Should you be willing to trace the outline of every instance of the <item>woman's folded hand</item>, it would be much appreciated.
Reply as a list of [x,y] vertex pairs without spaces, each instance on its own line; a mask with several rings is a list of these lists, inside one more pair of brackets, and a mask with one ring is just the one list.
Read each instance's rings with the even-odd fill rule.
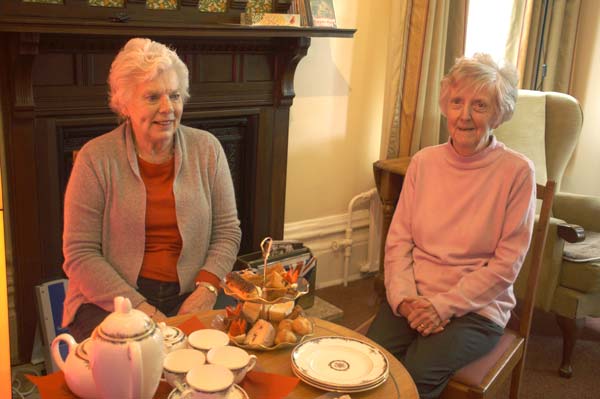
[[412,329],[418,331],[422,336],[426,336],[443,331],[444,327],[448,324],[449,320],[442,321],[434,306],[428,300],[422,297],[406,297],[402,303],[401,306],[405,303],[404,308],[406,309],[411,308],[410,312],[407,317],[406,317]]
[[209,310],[212,310],[216,302],[217,296],[212,292],[205,287],[199,285],[188,297],[183,303],[180,308],[178,314],[184,314]]

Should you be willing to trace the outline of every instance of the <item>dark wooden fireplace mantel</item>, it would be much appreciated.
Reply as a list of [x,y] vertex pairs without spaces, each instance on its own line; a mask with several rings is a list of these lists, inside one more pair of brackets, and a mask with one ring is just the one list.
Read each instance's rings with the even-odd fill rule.
[[[185,107],[182,123],[211,131],[224,146],[233,176],[243,234],[242,253],[256,250],[261,239],[268,235],[279,239],[283,235],[289,114],[294,95],[293,80],[297,64],[307,53],[311,37],[352,37],[354,30],[313,28],[267,28],[241,27],[232,23],[238,18],[245,0],[230,0],[230,11],[218,17],[195,12],[192,1],[183,0],[181,9],[163,18],[146,11],[139,0],[129,0],[129,23],[109,22],[116,11],[84,8],[83,0],[66,0],[63,8],[3,0],[0,5],[0,90],[4,125],[7,195],[7,260],[14,271],[14,301],[16,308],[20,361],[27,361],[30,356],[37,317],[33,287],[41,282],[62,276],[62,211],[63,194],[73,161],[72,154],[88,140],[115,127],[116,119],[107,106],[106,81],[110,64],[116,53],[129,38],[137,36],[150,37],[174,47],[190,69],[190,100]],[[284,8],[289,1],[275,1],[276,10]]]

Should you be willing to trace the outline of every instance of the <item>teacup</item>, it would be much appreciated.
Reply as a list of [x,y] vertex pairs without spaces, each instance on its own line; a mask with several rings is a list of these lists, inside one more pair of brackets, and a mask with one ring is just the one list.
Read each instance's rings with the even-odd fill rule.
[[226,399],[234,385],[234,377],[232,372],[224,366],[209,364],[198,366],[191,369],[186,375],[186,385],[178,384],[178,390],[181,392],[180,397],[188,399]]
[[167,326],[162,321],[159,325],[163,333],[165,353],[169,353],[170,352],[178,349],[182,349],[187,347],[187,337],[184,332],[180,329],[176,327],[171,326]]
[[192,348],[201,351],[206,355],[210,349],[214,348],[228,345],[229,341],[229,336],[222,331],[214,329],[203,329],[192,332],[189,336],[188,339],[188,345]]
[[205,355],[201,352],[194,349],[177,349],[167,354],[163,363],[163,370],[165,379],[170,386],[176,387],[178,383],[184,383],[186,375],[192,368],[205,364]]
[[234,374],[234,382],[239,385],[246,375],[248,371],[252,370],[256,364],[257,359],[256,355],[249,355],[244,349],[232,346],[222,346],[211,349],[206,356],[208,363],[221,365],[229,369]]

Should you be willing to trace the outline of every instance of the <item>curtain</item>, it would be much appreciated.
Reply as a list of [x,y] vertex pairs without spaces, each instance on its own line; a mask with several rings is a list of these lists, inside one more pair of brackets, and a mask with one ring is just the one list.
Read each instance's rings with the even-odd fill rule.
[[441,116],[438,105],[440,81],[446,71],[464,51],[464,46],[468,0],[397,0],[392,3],[391,23],[384,105],[381,159],[387,159],[412,155],[423,147],[437,144],[446,139],[446,134],[441,132]]
[[510,29],[506,50],[506,59],[517,65],[520,78],[519,88],[547,91],[569,92],[574,56],[578,20],[581,0],[516,0],[514,4]]

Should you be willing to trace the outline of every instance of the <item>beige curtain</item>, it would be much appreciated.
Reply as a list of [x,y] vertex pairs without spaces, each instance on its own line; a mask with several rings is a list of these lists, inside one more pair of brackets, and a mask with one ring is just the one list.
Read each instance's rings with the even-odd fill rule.
[[555,91],[568,93],[573,64],[577,26],[581,1],[577,0],[516,0],[514,4],[510,31],[506,51],[506,58],[518,66],[521,88],[546,91]]
[[423,147],[437,144],[445,140],[445,134],[440,134],[440,113],[438,104],[440,80],[458,56],[463,55],[468,4],[468,0],[397,0],[392,3],[391,23],[384,106],[381,159],[386,159],[412,155]]

